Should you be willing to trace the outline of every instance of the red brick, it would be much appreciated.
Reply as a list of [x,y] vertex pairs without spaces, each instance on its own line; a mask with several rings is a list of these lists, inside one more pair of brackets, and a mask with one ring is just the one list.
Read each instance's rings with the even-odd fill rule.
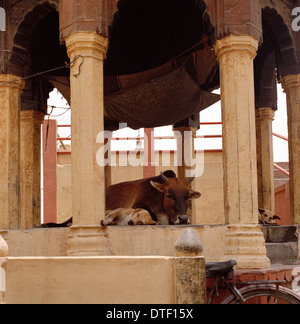
[[255,276],[252,274],[243,274],[239,276],[239,281],[242,282],[254,281],[255,280]]
[[283,271],[281,271],[277,273],[277,280],[282,281],[280,280],[285,280],[285,272]]
[[256,274],[255,279],[256,280],[268,280],[268,274],[264,273],[266,274]]
[[287,270],[286,272],[285,270],[285,280],[289,283],[293,281],[292,273],[291,270]]

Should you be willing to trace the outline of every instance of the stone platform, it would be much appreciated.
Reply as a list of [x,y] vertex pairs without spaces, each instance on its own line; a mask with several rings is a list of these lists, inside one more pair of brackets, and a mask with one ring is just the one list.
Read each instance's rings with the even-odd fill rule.
[[297,262],[299,259],[299,226],[266,226],[262,228],[265,237],[266,243],[267,254],[272,264],[287,264]]
[[[112,256],[174,256],[174,245],[176,241],[186,229],[193,229],[199,236],[204,248],[203,255],[208,262],[219,262],[225,254],[225,238],[227,229],[226,225],[188,226],[140,226],[132,227],[116,226],[108,227],[104,230],[108,240],[108,247],[109,251]],[[67,256],[69,228],[50,228],[48,229],[36,229],[0,231],[0,235],[4,238],[9,247],[9,256],[16,257],[36,256],[39,257],[62,257]]]

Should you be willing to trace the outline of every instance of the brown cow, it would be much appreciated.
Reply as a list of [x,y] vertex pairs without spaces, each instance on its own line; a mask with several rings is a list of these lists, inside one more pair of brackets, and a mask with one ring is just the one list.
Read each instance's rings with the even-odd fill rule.
[[113,210],[119,208],[141,208],[147,210],[151,215],[154,221],[156,221],[160,224],[189,224],[189,218],[187,215],[187,209],[191,203],[191,199],[195,199],[201,196],[200,192],[188,189],[188,184],[195,179],[191,179],[184,181],[178,179],[173,171],[167,171],[158,176],[150,178],[127,182],[125,182],[111,186],[106,189],[106,210]]
[[[187,210],[191,203],[191,199],[196,199],[202,196],[200,192],[188,189],[188,186],[195,178],[188,179],[185,181],[178,179],[173,171],[166,171],[159,176],[116,184],[106,188],[106,210],[115,210],[121,208],[146,209],[149,213],[154,221],[161,225],[172,224],[189,224],[189,218],[187,214]],[[62,227],[63,224],[49,224],[45,224],[44,227]],[[66,227],[72,220],[72,218],[64,223]]]

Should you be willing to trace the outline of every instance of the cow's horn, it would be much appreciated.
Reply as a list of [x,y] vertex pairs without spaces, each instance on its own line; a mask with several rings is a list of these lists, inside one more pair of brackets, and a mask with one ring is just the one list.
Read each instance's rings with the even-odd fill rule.
[[186,182],[189,184],[193,182],[195,179],[195,177],[189,177],[191,178],[186,178]]
[[160,177],[161,175],[161,177],[164,182],[168,182],[168,178],[161,172]]

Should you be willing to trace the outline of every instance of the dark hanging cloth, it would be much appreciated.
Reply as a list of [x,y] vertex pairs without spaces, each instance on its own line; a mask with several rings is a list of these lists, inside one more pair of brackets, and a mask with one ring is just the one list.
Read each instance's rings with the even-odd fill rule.
[[[170,62],[160,67],[133,75],[113,77],[106,79],[105,90],[106,93],[104,101],[106,114],[112,119],[124,123],[133,129],[148,128],[170,125],[174,124],[195,114],[214,104],[220,100],[220,96],[212,93],[201,90],[199,82],[205,82],[212,70],[211,66],[215,65],[215,61],[211,60],[216,56],[206,47],[204,50],[192,54],[176,62]],[[201,65],[202,69],[199,69],[199,60],[201,60]],[[206,59],[207,63],[202,61]]]

